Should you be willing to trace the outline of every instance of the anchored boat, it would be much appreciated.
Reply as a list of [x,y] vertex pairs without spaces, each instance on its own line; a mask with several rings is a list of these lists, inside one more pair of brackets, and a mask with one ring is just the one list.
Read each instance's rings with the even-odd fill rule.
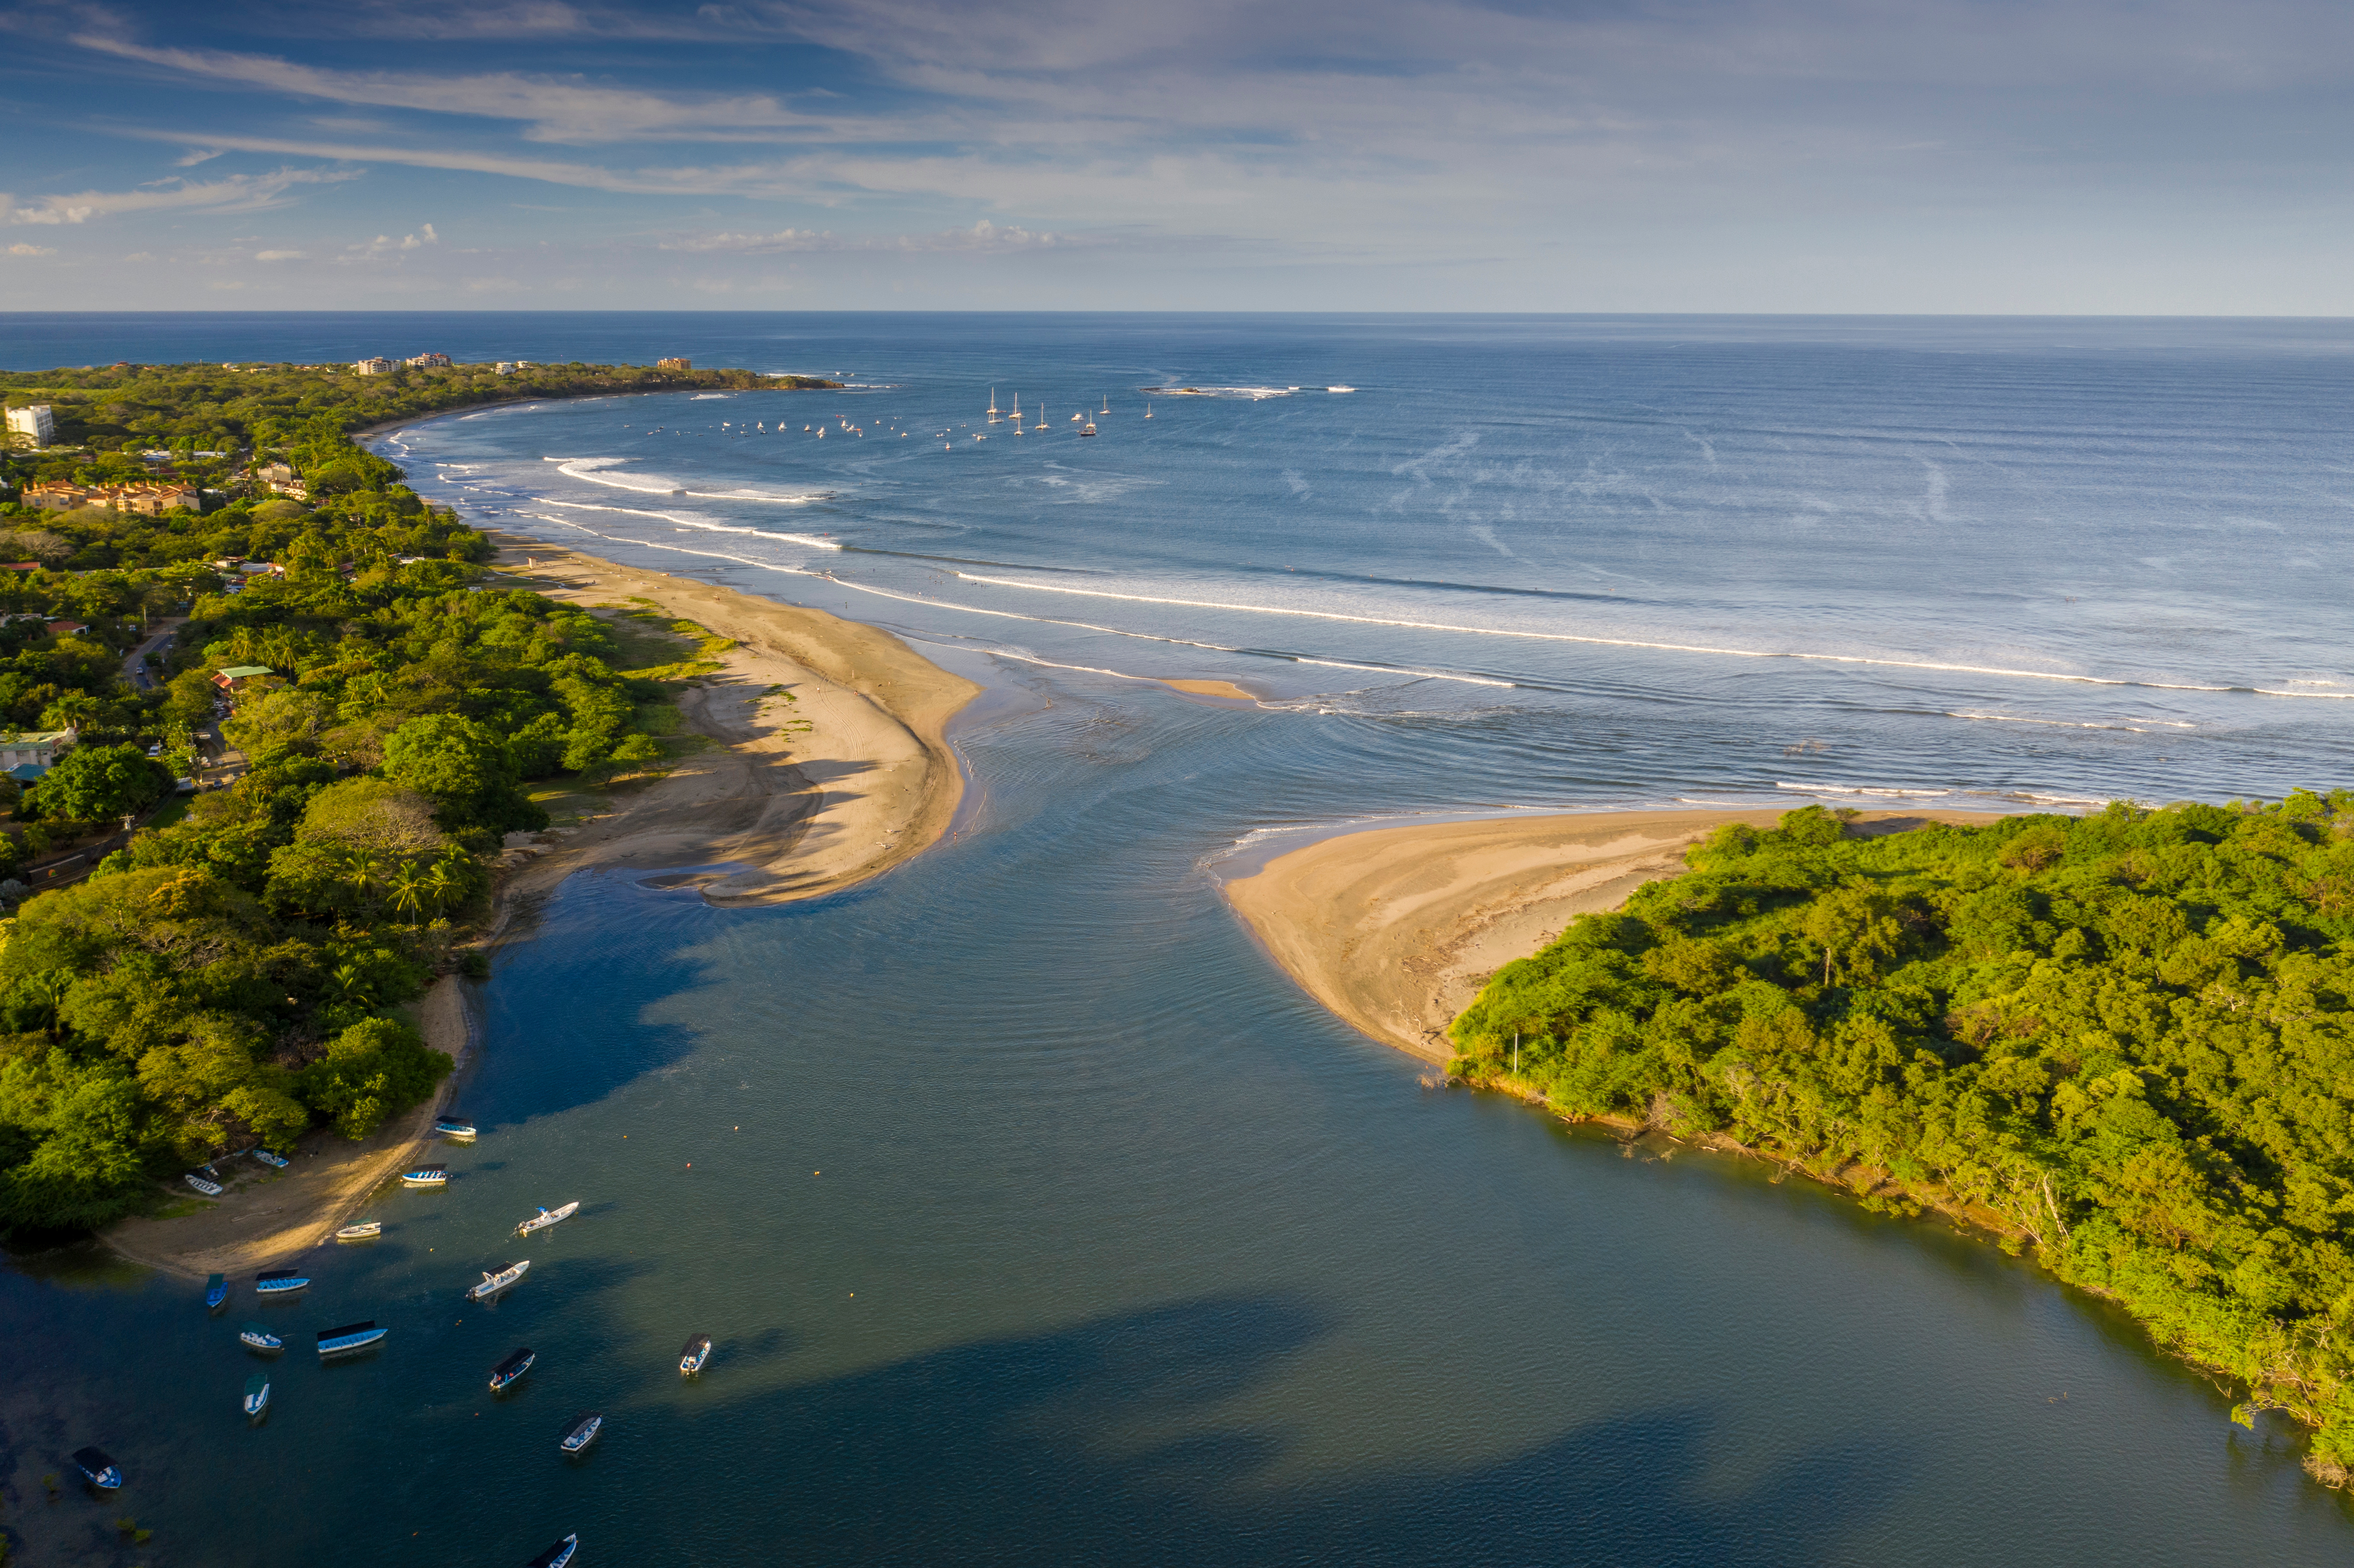
[[401,1179],[406,1186],[419,1188],[439,1188],[446,1184],[448,1178],[447,1167],[439,1165],[420,1166],[403,1173]]
[[376,1326],[372,1319],[320,1331],[317,1336],[318,1351],[323,1360],[362,1351],[377,1344],[389,1331]]
[[683,1375],[695,1375],[703,1370],[712,1352],[712,1340],[708,1335],[699,1333],[690,1337],[684,1347],[678,1367]]
[[527,1259],[518,1262],[497,1273],[484,1271],[482,1281],[466,1291],[466,1298],[476,1301],[486,1300],[510,1287],[522,1278],[531,1265]]
[[108,1456],[94,1446],[86,1446],[76,1451],[69,1457],[89,1485],[102,1490],[115,1490],[122,1485],[123,1478],[119,1468]]
[[567,1202],[553,1211],[542,1206],[536,1215],[518,1224],[517,1234],[526,1234],[553,1226],[572,1216],[579,1209],[579,1202]]
[[529,1561],[525,1568],[565,1568],[572,1560],[578,1544],[577,1533],[569,1534]]
[[244,1413],[249,1419],[259,1420],[265,1413],[270,1401],[271,1384],[266,1375],[258,1373],[249,1377],[245,1385],[243,1403]]
[[435,1125],[436,1133],[453,1139],[463,1141],[474,1139],[478,1135],[478,1128],[471,1120],[457,1113],[451,1113],[436,1118]]
[[272,1270],[257,1273],[255,1287],[258,1295],[265,1298],[288,1297],[307,1287],[311,1279],[295,1270]]
[[228,1291],[225,1274],[216,1273],[208,1277],[205,1298],[206,1306],[209,1311],[218,1311],[225,1304]]
[[535,1361],[535,1352],[528,1347],[518,1348],[491,1371],[488,1386],[491,1393],[496,1393],[502,1392],[517,1381],[530,1370]]
[[593,1412],[578,1418],[560,1441],[560,1448],[567,1456],[582,1454],[600,1435],[603,1419],[601,1414]]
[[340,1228],[334,1234],[334,1239],[340,1242],[351,1242],[375,1239],[381,1234],[383,1227],[380,1221],[362,1221]]
[[263,1324],[250,1321],[241,1327],[239,1337],[241,1343],[258,1353],[275,1354],[283,1350],[284,1340]]

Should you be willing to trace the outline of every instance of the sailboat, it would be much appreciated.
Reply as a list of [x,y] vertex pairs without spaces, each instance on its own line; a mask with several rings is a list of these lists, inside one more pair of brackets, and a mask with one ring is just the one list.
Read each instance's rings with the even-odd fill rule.
[[1149,419],[1154,417],[1153,410],[1148,395],[1147,405],[1144,417]]
[[1097,427],[1091,419],[1085,424],[1080,433],[1081,437],[1092,437],[1097,434]]
[[987,413],[988,420],[991,423],[1000,422],[1000,411],[995,401],[995,389],[992,386],[991,397],[991,401]]
[[1100,411],[1100,417],[1108,417],[1109,412],[1108,395],[1104,398],[1102,409]]
[[1013,396],[1013,404],[1011,418],[1014,429],[1014,433],[1018,436],[1023,433],[1023,417],[1021,410],[1018,393]]

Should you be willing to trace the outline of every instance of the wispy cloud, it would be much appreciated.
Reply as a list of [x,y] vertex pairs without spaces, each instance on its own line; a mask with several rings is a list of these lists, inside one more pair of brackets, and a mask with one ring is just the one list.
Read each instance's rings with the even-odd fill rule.
[[969,228],[890,237],[838,237],[832,232],[787,228],[771,234],[710,233],[673,237],[657,242],[662,250],[751,255],[793,252],[825,253],[895,251],[911,253],[974,252],[1007,252],[1106,243],[1101,238],[1031,231],[1015,226],[999,226],[984,219]]
[[165,209],[228,212],[259,210],[286,204],[285,193],[296,185],[336,183],[359,177],[360,170],[281,169],[267,175],[234,175],[209,182],[191,183],[175,176],[125,192],[85,191],[78,194],[44,196],[22,204],[7,193],[0,193],[0,212],[10,224],[52,225],[82,224],[93,218]]
[[6,254],[16,257],[37,257],[56,254],[56,248],[40,246],[21,242],[9,245],[6,249]]

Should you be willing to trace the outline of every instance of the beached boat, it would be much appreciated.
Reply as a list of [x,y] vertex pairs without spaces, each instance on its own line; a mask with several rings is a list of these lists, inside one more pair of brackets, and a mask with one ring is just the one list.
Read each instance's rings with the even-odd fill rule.
[[577,1213],[579,1207],[578,1201],[566,1202],[553,1211],[542,1206],[535,1216],[520,1223],[517,1227],[517,1234],[526,1234],[556,1225]]
[[219,1311],[225,1303],[229,1291],[225,1274],[216,1273],[208,1276],[205,1298],[206,1306],[209,1311]]
[[437,1134],[460,1141],[472,1140],[478,1136],[478,1128],[471,1120],[457,1113],[451,1113],[436,1118],[435,1125]]
[[375,1239],[381,1235],[383,1227],[381,1221],[360,1221],[340,1228],[334,1234],[334,1239],[340,1242],[351,1242]]
[[239,1337],[240,1342],[257,1353],[274,1354],[283,1350],[284,1340],[260,1322],[249,1321],[242,1326]]
[[510,1287],[523,1277],[530,1266],[528,1259],[518,1262],[499,1272],[483,1271],[482,1281],[466,1291],[466,1299],[477,1301],[486,1300]]
[[601,1414],[592,1412],[578,1417],[560,1440],[559,1447],[566,1455],[578,1455],[586,1451],[597,1439],[600,1433],[603,1420]]
[[257,1148],[249,1151],[252,1157],[259,1161],[276,1169],[287,1169],[291,1162],[284,1157],[270,1150]]
[[257,1294],[266,1298],[274,1298],[289,1296],[308,1287],[310,1277],[295,1270],[272,1270],[257,1273],[255,1284]]
[[446,1184],[448,1178],[447,1167],[439,1165],[421,1166],[402,1173],[401,1180],[406,1186],[419,1188],[438,1188]]
[[208,1197],[218,1197],[224,1190],[220,1184],[191,1171],[183,1177],[186,1183],[198,1192]]
[[123,1478],[118,1467],[104,1452],[93,1446],[86,1446],[75,1451],[69,1457],[89,1485],[102,1490],[115,1490],[122,1485]]
[[516,1350],[492,1369],[488,1384],[490,1392],[496,1393],[505,1390],[527,1372],[535,1362],[535,1352],[527,1346]]
[[267,1375],[256,1373],[248,1379],[245,1385],[243,1403],[244,1413],[250,1419],[259,1419],[265,1414],[270,1400],[271,1385]]
[[695,1375],[703,1370],[712,1352],[712,1340],[708,1335],[699,1333],[690,1337],[684,1346],[679,1364],[681,1375]]
[[577,1533],[569,1534],[529,1561],[525,1568],[567,1568],[578,1550],[578,1541]]
[[321,1331],[317,1335],[318,1354],[323,1359],[363,1351],[377,1344],[389,1332],[368,1320]]

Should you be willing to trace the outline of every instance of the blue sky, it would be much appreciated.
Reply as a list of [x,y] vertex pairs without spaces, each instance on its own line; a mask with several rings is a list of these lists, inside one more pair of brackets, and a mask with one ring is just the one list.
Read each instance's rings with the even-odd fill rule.
[[2354,314],[2354,5],[2268,3],[2026,5],[1770,0],[1744,4],[1002,0],[825,0],[610,6],[588,0],[138,5],[0,0],[0,309],[505,308],[1261,309]]

